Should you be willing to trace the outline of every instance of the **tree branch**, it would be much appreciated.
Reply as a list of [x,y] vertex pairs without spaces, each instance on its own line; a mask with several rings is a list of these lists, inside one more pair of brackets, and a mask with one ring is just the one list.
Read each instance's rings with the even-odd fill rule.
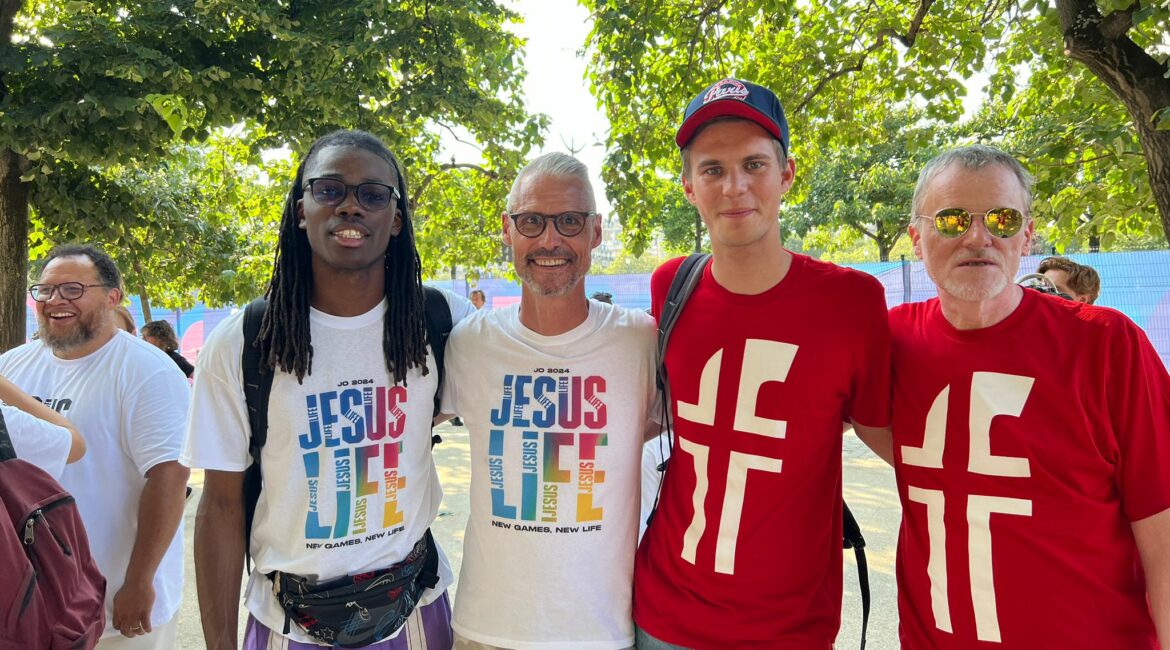
[[499,175],[496,171],[490,170],[479,165],[470,163],[457,163],[453,162],[439,165],[439,171],[435,173],[429,174],[420,182],[410,199],[410,203],[413,208],[418,202],[421,197],[434,179],[439,175],[444,172],[456,169],[467,169],[476,171],[494,180],[498,179]]
[[875,232],[871,232],[862,225],[856,222],[847,222],[846,225],[856,231],[860,234],[872,240],[876,243],[880,244],[880,240],[878,234]]
[[908,49],[912,48],[925,18],[935,0],[920,0],[918,8],[908,28],[903,34],[891,29],[884,29],[875,34],[875,41],[860,54],[853,64],[835,70],[819,80],[813,87],[795,106],[792,113],[798,113],[822,92],[827,85],[836,79],[849,74],[861,71],[869,55],[878,50],[890,40],[896,40]]
[[[1039,163],[1046,167],[1075,167],[1101,160],[1116,158],[1121,157],[1115,153],[1109,153],[1064,163]],[[1123,155],[1134,157],[1144,157],[1142,153],[1138,152],[1123,152]]]
[[1138,2],[1135,2],[1125,9],[1111,14],[1102,18],[1100,28],[1103,36],[1109,40],[1116,40],[1124,36],[1133,25],[1133,14],[1141,8]]
[[695,24],[694,36],[692,38],[692,45],[689,49],[688,61],[686,66],[686,70],[690,70],[694,64],[695,51],[694,42],[705,43],[703,36],[705,23],[712,16],[718,14],[726,3],[726,0],[722,0],[708,5],[691,16],[686,17],[687,20],[693,20]]
[[467,141],[461,138],[457,135],[452,127],[446,124],[441,121],[437,121],[437,124],[442,128],[446,130],[454,140],[462,144],[473,148],[479,151],[483,152],[483,147],[476,143]]
[[[21,9],[24,3],[24,0],[0,0],[0,47],[6,47],[11,43],[11,39],[14,29],[16,15]],[[0,100],[2,100],[9,94],[4,83],[4,73],[0,70]]]
[[6,45],[10,43],[10,39],[14,29],[15,16],[23,8],[24,0],[0,0],[0,38],[4,39],[0,42]]
[[1092,0],[1057,0],[1056,7],[1064,39],[1065,55],[1083,64],[1123,102],[1139,128],[1150,121],[1157,110],[1170,104],[1170,84],[1167,80],[1167,64],[1157,59],[1131,39],[1126,32],[1132,24],[1132,17],[1138,6],[1136,2],[1124,10],[1103,17],[1096,2]]

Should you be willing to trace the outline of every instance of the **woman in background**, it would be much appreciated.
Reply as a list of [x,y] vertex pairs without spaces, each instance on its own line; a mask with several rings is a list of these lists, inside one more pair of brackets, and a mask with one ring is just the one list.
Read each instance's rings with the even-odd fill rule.
[[169,322],[162,320],[156,320],[145,324],[142,329],[142,336],[144,340],[164,351],[190,379],[194,371],[194,366],[178,352],[178,343],[176,334]]

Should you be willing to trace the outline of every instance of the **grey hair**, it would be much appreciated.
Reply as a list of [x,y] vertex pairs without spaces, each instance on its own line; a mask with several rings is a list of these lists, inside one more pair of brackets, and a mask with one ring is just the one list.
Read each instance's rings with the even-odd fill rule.
[[1003,166],[1014,173],[1024,193],[1025,204],[1024,209],[1025,215],[1030,214],[1032,205],[1032,191],[1034,178],[1015,157],[1000,149],[982,144],[972,144],[943,152],[926,163],[920,173],[912,200],[912,215],[921,214],[921,206],[928,188],[938,174],[952,165],[960,165],[963,169],[975,170],[994,165]]
[[[725,122],[743,122],[751,124],[758,124],[753,121],[745,118],[734,116],[724,116],[709,120],[696,129],[686,146],[680,150],[682,166],[681,177],[690,180],[690,150],[696,138],[706,129],[713,124]],[[780,140],[772,138],[777,160],[783,168],[787,162],[787,155],[784,145]]]
[[587,167],[580,161],[574,157],[560,152],[550,152],[538,156],[525,165],[518,174],[507,197],[506,208],[509,213],[515,210],[519,197],[519,189],[523,181],[530,177],[542,176],[563,179],[573,180],[579,183],[586,194],[588,203],[587,210],[592,213],[596,211],[596,202]]

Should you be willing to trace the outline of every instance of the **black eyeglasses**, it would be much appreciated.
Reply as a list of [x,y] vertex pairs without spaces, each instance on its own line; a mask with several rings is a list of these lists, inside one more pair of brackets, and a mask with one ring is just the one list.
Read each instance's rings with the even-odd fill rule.
[[523,235],[530,238],[539,237],[545,230],[548,222],[552,221],[557,232],[564,237],[573,237],[581,233],[585,226],[588,218],[598,213],[592,212],[568,211],[553,215],[548,215],[534,212],[516,213],[509,213],[508,217],[512,218],[518,231]]
[[1027,219],[1018,209],[1004,207],[990,210],[984,213],[973,213],[961,208],[948,208],[940,210],[933,216],[925,215],[914,215],[918,218],[932,219],[937,232],[943,237],[953,239],[961,238],[971,227],[976,217],[981,217],[989,233],[1000,238],[1009,238],[1017,234],[1022,228]]
[[321,205],[334,207],[342,203],[350,191],[354,192],[360,206],[371,211],[381,210],[387,207],[392,200],[397,200],[400,196],[398,189],[393,186],[375,182],[366,182],[356,185],[349,185],[337,179],[331,178],[314,178],[306,181],[304,188],[308,189],[314,201]]
[[99,284],[86,284],[79,282],[65,282],[57,284],[36,284],[29,287],[29,293],[33,300],[41,303],[50,301],[55,293],[65,300],[75,300],[81,298],[87,288],[100,287],[105,287],[109,285]]

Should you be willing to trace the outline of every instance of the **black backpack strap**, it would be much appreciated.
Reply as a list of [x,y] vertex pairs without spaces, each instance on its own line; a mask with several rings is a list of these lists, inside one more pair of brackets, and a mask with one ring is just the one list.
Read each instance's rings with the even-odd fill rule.
[[863,621],[861,630],[860,643],[861,650],[865,649],[867,628],[871,601],[866,557],[864,552],[865,542],[859,525],[847,504],[843,501],[843,538],[844,549],[852,548],[855,554],[857,565],[860,592],[862,597]]
[[246,404],[248,409],[250,429],[249,448],[252,464],[245,470],[243,490],[245,513],[245,552],[250,566],[250,537],[256,508],[262,487],[261,450],[266,442],[269,395],[271,391],[274,374],[272,369],[262,369],[260,351],[256,344],[267,305],[265,298],[258,298],[247,306],[244,313],[243,334],[242,371]]
[[[676,272],[659,316],[658,331],[658,365],[656,378],[659,389],[669,392],[669,388],[666,380],[665,363],[665,353],[671,332],[680,315],[683,307],[700,280],[710,258],[710,254],[692,254],[682,261]],[[668,414],[670,406],[668,400],[666,404]]]
[[2,411],[0,411],[0,462],[16,459],[17,458],[13,444],[9,435]]
[[[656,371],[656,383],[663,396],[663,424],[667,430],[673,430],[670,422],[671,402],[669,383],[666,375],[665,356],[670,335],[681,313],[683,307],[702,277],[711,255],[707,254],[692,254],[685,258],[680,264],[673,279],[658,319],[658,363]],[[646,522],[648,526],[657,511],[658,500],[665,477],[665,472],[670,459],[666,458],[657,468],[661,474],[654,503]],[[669,447],[673,458],[673,434],[669,434]]]
[[[428,342],[435,356],[435,362],[438,374],[438,382],[434,399],[433,416],[437,416],[440,412],[441,402],[441,395],[445,371],[444,366],[444,356],[445,346],[453,326],[452,318],[449,305],[442,291],[424,285],[425,311],[425,322]],[[443,441],[439,435],[433,433],[432,440],[432,446]]]

